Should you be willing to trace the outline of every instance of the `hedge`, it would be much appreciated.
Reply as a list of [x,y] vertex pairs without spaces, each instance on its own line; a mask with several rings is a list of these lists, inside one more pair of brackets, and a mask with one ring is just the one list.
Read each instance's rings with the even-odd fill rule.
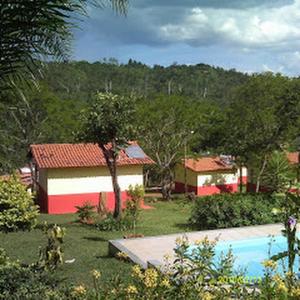
[[279,200],[268,194],[259,193],[257,194],[239,194],[241,193],[231,194],[226,193],[222,194],[219,194],[197,198],[193,207],[189,223],[199,230],[236,227],[252,225],[258,225],[272,223],[280,222],[279,216],[277,216],[272,213],[272,209],[279,206]]

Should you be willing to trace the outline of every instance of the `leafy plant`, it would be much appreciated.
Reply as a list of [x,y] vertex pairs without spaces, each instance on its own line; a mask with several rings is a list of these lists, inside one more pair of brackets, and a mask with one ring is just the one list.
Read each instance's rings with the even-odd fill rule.
[[96,218],[95,222],[95,226],[98,230],[103,231],[124,231],[130,229],[132,224],[130,219],[125,216],[123,216],[119,219],[114,218],[113,214],[109,213],[108,213],[104,219],[102,218],[98,220]]
[[138,185],[138,184],[134,186],[130,185],[127,192],[130,198],[126,201],[125,217],[133,224],[131,225],[133,229],[135,235],[136,225],[140,212],[140,205],[145,193],[143,185]]
[[262,176],[262,185],[270,191],[273,192],[284,192],[290,188],[292,182],[296,180],[296,175],[289,162],[287,156],[285,152],[274,151],[269,159],[263,175]]
[[63,238],[65,235],[65,228],[61,228],[60,226],[56,225],[49,225],[45,222],[42,227],[42,230],[47,237],[48,241],[47,246],[43,248],[40,248],[40,255],[38,263],[36,265],[40,268],[48,270],[55,270],[58,266],[58,265],[63,263],[63,251],[61,246],[63,242]]
[[93,218],[95,214],[95,210],[96,206],[92,205],[91,203],[87,201],[81,206],[76,206],[77,212],[79,219],[80,222],[83,223],[89,224],[89,223],[93,222]]
[[229,194],[226,193],[220,194],[197,198],[193,207],[191,216],[189,220],[190,224],[200,229],[211,229],[243,226],[264,224],[277,222],[281,221],[280,217],[273,214],[272,210],[275,206],[279,205],[280,199],[273,197],[268,194]]
[[273,209],[273,212],[282,218],[284,226],[282,233],[287,239],[287,250],[283,251],[272,257],[273,260],[280,260],[287,257],[288,263],[288,270],[290,282],[295,280],[295,271],[294,267],[295,263],[296,255],[300,255],[300,240],[297,235],[297,223],[300,217],[300,196],[297,194],[293,194],[289,192],[286,192],[283,197],[282,206],[278,209]]
[[38,210],[38,206],[34,205],[33,196],[29,194],[25,186],[21,182],[17,176],[10,176],[9,178],[4,180],[0,180],[0,231],[8,232],[22,230],[30,230],[35,226],[37,222]]

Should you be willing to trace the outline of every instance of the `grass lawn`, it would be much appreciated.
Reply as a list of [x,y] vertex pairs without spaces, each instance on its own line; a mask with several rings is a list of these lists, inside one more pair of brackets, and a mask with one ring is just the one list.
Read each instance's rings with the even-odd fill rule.
[[[89,284],[90,278],[89,272],[93,269],[97,269],[101,271],[103,280],[108,279],[117,274],[127,277],[131,269],[131,265],[120,261],[108,255],[108,240],[120,238],[125,234],[130,232],[101,232],[92,227],[84,226],[74,222],[77,218],[76,214],[58,215],[46,215],[44,214],[39,217],[40,222],[46,221],[50,223],[56,223],[66,228],[66,232],[64,248],[64,259],[76,259],[73,264],[65,264],[59,268],[58,273],[65,277],[68,282]],[[174,201],[170,202],[158,202],[150,205],[154,207],[154,209],[142,211],[139,224],[136,232],[148,236],[190,231],[191,230],[186,223],[190,215],[191,204],[181,201]],[[46,237],[42,234],[40,230],[36,229],[30,232],[21,232],[5,234],[0,233],[0,247],[4,248],[12,259],[18,259],[23,262],[30,263],[37,260],[39,251],[39,246],[44,246],[47,242]]]

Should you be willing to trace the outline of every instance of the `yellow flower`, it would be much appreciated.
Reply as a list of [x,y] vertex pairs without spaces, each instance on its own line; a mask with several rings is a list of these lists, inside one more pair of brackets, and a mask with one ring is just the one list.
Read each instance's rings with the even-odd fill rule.
[[284,282],[282,282],[277,285],[277,290],[281,292],[285,292],[284,293],[288,292],[288,288],[286,286]]
[[118,252],[116,255],[117,258],[121,260],[125,260],[125,261],[129,259],[129,256],[124,252]]
[[80,286],[75,286],[73,290],[73,295],[78,296],[82,296],[86,294],[86,287],[85,289],[84,285],[78,285]]
[[99,279],[101,277],[101,273],[97,270],[92,270],[91,272],[92,276],[96,279]]
[[296,297],[294,298],[299,299],[300,297],[300,286],[296,287],[293,287],[291,291],[291,296]]
[[183,240],[182,239],[181,237],[177,237],[175,241],[176,245],[181,245]]
[[165,254],[163,258],[164,258],[165,261],[167,261],[171,259],[171,255],[169,254]]
[[168,278],[164,278],[161,283],[161,286],[166,288],[170,288],[171,284],[170,286],[170,282]]
[[155,269],[150,268],[145,271],[144,282],[145,286],[148,288],[153,288],[157,286],[158,273],[157,272]]
[[132,277],[134,277],[142,279],[144,277],[142,273],[141,269],[139,265],[136,265],[132,267]]
[[266,260],[262,262],[262,263],[265,268],[274,269],[272,270],[276,269],[277,265],[278,264],[274,261],[270,259],[271,260]]
[[213,295],[212,294],[208,292],[204,292],[201,296],[201,299],[204,300],[210,300],[214,299]]
[[126,289],[127,294],[137,294],[138,292],[137,288],[133,285],[129,285]]
[[196,245],[201,245],[202,244],[202,240],[198,239],[200,240],[197,240],[193,243]]

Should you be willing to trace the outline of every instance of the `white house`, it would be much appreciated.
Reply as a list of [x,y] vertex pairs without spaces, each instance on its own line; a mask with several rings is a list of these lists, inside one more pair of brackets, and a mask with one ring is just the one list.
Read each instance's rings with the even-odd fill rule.
[[[100,201],[104,201],[108,210],[114,210],[114,195],[111,177],[104,157],[103,153],[97,145],[89,143],[90,144],[49,144],[31,145],[30,150],[35,171],[34,180],[38,196],[38,201],[42,212],[53,214],[71,213],[76,211],[76,207],[81,205],[88,201],[93,205],[98,205]],[[117,166],[118,181],[121,189],[121,194],[123,203],[128,197],[126,191],[130,185],[143,184],[143,166],[146,164],[152,164],[153,162],[142,150],[136,142],[130,142],[128,147],[124,150],[120,151]]]
[[[229,161],[224,157],[201,157],[203,158],[190,159],[186,159],[176,165],[175,170],[175,191],[180,193],[185,192],[185,187],[187,187],[187,191],[193,192],[197,195],[208,195],[225,192],[237,192],[240,180],[239,170]],[[242,167],[242,180],[245,185],[247,182],[247,169]]]

